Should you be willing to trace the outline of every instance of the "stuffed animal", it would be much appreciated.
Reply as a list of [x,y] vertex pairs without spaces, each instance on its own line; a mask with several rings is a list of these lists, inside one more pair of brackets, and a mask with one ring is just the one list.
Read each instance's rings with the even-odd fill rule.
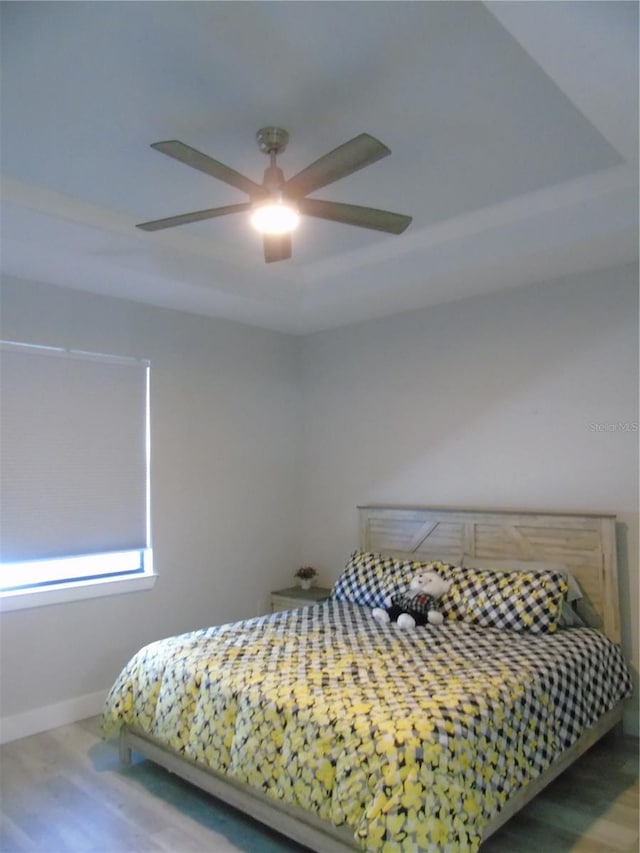
[[384,608],[373,608],[372,617],[381,623],[396,622],[400,628],[410,629],[418,625],[432,624],[439,625],[443,623],[443,617],[437,608],[438,599],[450,590],[451,582],[434,571],[421,571],[413,577],[406,592],[396,593],[386,598]]

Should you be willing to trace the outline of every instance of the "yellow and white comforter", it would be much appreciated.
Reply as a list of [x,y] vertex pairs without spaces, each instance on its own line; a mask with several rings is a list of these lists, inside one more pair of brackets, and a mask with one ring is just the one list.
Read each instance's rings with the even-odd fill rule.
[[258,788],[273,799],[299,806],[336,825],[348,825],[363,849],[386,851],[477,850],[483,827],[514,791],[536,776],[589,725],[630,691],[630,677],[617,647],[593,629],[574,629],[534,636],[452,622],[408,632],[374,622],[367,608],[331,601],[321,605],[202,630],[153,643],[134,656],[111,689],[104,715],[104,736],[114,735],[123,723],[159,739],[180,754]]

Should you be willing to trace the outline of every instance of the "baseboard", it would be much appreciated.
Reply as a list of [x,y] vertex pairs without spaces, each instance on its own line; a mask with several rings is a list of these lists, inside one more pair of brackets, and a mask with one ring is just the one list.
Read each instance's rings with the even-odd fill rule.
[[92,693],[47,706],[33,709],[0,719],[0,743],[5,743],[75,722],[101,713],[108,693],[108,689]]

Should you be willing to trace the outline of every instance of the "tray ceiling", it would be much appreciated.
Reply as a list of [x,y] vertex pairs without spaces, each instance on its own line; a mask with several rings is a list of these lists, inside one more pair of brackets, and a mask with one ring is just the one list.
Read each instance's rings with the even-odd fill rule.
[[[2,175],[1,263],[5,273],[301,334],[521,284],[637,259],[638,6],[635,2],[520,3],[438,2],[2,3],[2,111],[0,159]],[[292,139],[278,162],[287,177],[359,132],[370,132],[390,147],[393,155],[319,192],[319,197],[399,211],[414,216],[410,230],[397,237],[307,218],[295,234],[293,260],[265,266],[259,239],[243,214],[147,235],[134,228],[136,222],[246,200],[238,191],[154,152],[148,145],[160,139],[180,139],[260,182],[267,160],[255,145],[255,132],[265,124],[286,127]]]

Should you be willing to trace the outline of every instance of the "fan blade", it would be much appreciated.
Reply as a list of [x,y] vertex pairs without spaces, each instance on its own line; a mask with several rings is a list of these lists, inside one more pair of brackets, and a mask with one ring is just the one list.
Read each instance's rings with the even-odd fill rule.
[[379,160],[391,153],[390,149],[369,134],[363,133],[328,153],[294,176],[285,185],[285,194],[296,199],[303,197],[315,190],[327,185]]
[[251,208],[251,202],[237,204],[202,210],[152,221],[146,222],[136,225],[136,227],[149,232],[214,218],[219,216],[241,212]]
[[299,213],[306,215],[370,229],[397,234],[402,233],[412,221],[412,217],[391,212],[367,207],[315,199],[303,199],[298,204]]
[[267,263],[283,260],[290,258],[292,254],[292,243],[290,234],[279,234],[277,235],[264,235],[264,256]]
[[183,163],[231,185],[250,195],[263,195],[263,190],[261,186],[240,173],[187,145],[177,140],[169,140],[153,143],[151,147]]

